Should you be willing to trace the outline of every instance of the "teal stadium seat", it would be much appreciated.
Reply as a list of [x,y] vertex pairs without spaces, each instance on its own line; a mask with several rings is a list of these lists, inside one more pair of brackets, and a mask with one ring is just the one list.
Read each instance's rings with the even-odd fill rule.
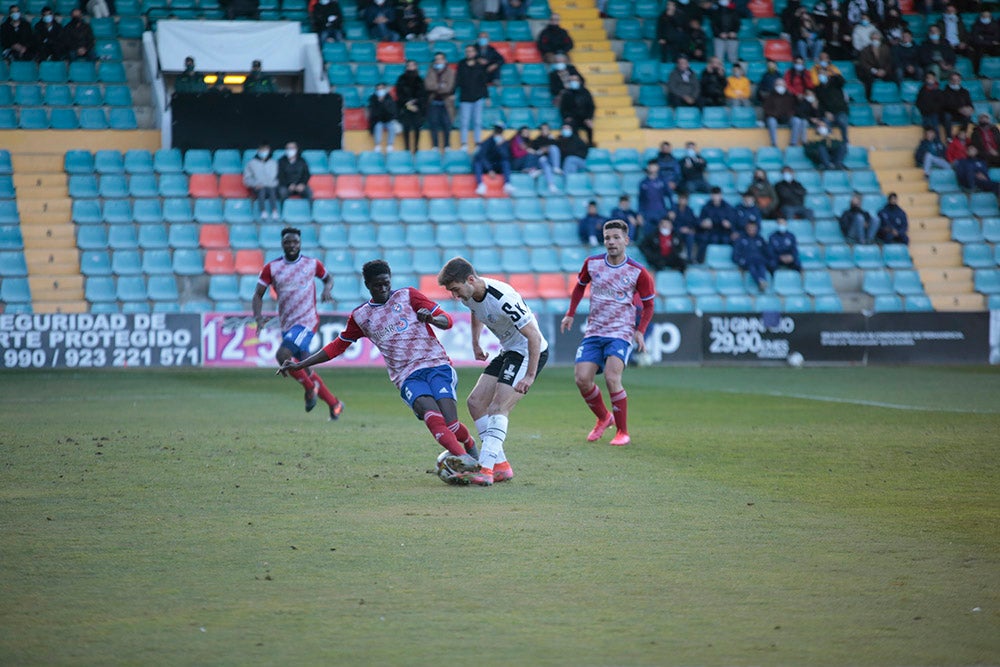
[[862,291],[873,296],[895,293],[892,283],[892,278],[889,271],[882,269],[864,271],[862,285]]
[[902,298],[896,294],[877,294],[874,299],[874,312],[901,312],[905,309]]

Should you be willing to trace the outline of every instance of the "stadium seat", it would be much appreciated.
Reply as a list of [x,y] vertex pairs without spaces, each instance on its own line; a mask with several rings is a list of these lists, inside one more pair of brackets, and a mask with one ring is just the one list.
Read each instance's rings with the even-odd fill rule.
[[883,269],[865,271],[862,284],[862,291],[868,294],[875,296],[882,294],[893,294],[892,278],[889,272]]
[[853,254],[854,264],[859,268],[867,270],[872,269],[880,269],[884,267],[880,248],[876,245],[855,245],[853,249]]
[[133,250],[118,250],[113,253],[111,264],[111,269],[114,274],[119,276],[126,275],[134,276],[143,274],[141,259],[139,251]]
[[127,224],[131,225],[134,221],[134,218],[130,199],[105,199],[103,209],[103,221],[109,224]]
[[742,295],[746,295],[746,289],[740,272],[731,268],[729,269],[717,270],[715,273],[715,288],[717,292],[725,296]]
[[[179,295],[176,279],[173,275],[151,275],[148,280],[147,291],[148,297],[156,302],[177,302]],[[164,312],[157,310],[157,304],[154,303],[154,312]]]
[[173,273],[169,251],[165,249],[145,249],[142,254],[141,271],[148,275],[172,275]]
[[800,295],[803,293],[802,279],[800,272],[789,270],[779,269],[774,272],[773,277],[773,289],[778,294],[786,297]]
[[686,293],[696,296],[714,294],[716,293],[713,277],[711,271],[705,269],[695,268],[691,268],[685,274]]
[[[835,220],[826,219],[824,220],[818,220],[815,224],[815,237],[817,241],[826,245],[835,244],[840,244],[844,242],[844,238],[838,222]],[[830,203],[827,203],[828,208]]]
[[903,302],[900,296],[896,294],[877,294],[874,298],[874,312],[902,312],[904,308]]
[[160,174],[175,174],[183,171],[183,158],[180,149],[159,149],[154,153],[153,160],[154,170]]
[[682,107],[675,110],[675,121],[676,127],[683,129],[698,129],[702,127],[701,109],[690,107]]
[[116,297],[118,301],[126,302],[145,301],[148,297],[144,278],[140,276],[122,276],[117,279],[116,288]]
[[825,245],[825,260],[828,268],[836,270],[847,270],[855,268],[853,260],[853,253],[848,245],[841,243]]
[[825,269],[826,265],[822,249],[819,246],[811,244],[799,244],[799,257],[802,268],[807,271],[814,270]]
[[988,295],[991,295],[1000,293],[1000,269],[979,269],[974,271],[974,288],[978,291]]
[[143,226],[159,225],[164,221],[161,203],[159,199],[136,199],[133,208],[133,217],[135,221]]
[[923,294],[915,294],[904,297],[904,310],[907,312],[930,312],[934,310],[933,304],[928,296]]
[[86,250],[80,253],[80,271],[85,276],[108,276],[112,275],[111,261],[107,249],[94,249],[92,250]]
[[982,242],[984,238],[979,221],[970,217],[964,217],[960,218],[954,218],[951,223],[951,236],[952,240],[965,244]]
[[[170,247],[176,250],[190,250],[198,248],[198,225],[187,223],[169,225],[168,242]],[[199,273],[201,270],[200,254],[197,264]],[[175,252],[174,257],[176,271],[177,253]]]
[[818,313],[836,313],[843,312],[843,306],[839,296],[835,295],[822,295],[824,296],[819,296],[814,299],[814,311]]
[[895,292],[904,296],[923,295],[924,289],[919,274],[916,270],[895,270],[892,276],[892,285]]
[[109,276],[95,276],[93,277],[87,277],[85,281],[85,298],[92,303],[113,302],[116,300],[114,279]]
[[236,251],[234,259],[234,268],[236,273],[255,276],[259,274],[263,267],[264,263],[264,255],[260,249],[242,249]]

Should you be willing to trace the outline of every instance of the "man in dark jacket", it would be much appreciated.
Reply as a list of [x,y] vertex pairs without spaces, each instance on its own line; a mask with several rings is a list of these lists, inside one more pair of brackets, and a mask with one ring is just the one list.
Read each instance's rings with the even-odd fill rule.
[[[671,202],[673,194],[666,178],[660,171],[659,164],[655,159],[650,159],[646,167],[646,176],[639,184],[637,199],[639,212],[643,223],[648,222],[652,224],[666,216],[668,211],[671,207]],[[638,231],[630,226],[630,238],[634,240],[639,237]]]
[[425,119],[427,100],[427,93],[424,80],[420,75],[416,61],[410,60],[406,63],[404,71],[397,80],[395,85],[399,111],[399,119],[402,125],[405,148],[414,153],[418,150],[420,131]]
[[586,215],[578,221],[578,236],[582,244],[594,247],[601,245],[599,239],[603,238],[603,225],[608,219],[598,213],[597,201],[590,200],[588,203]]
[[974,109],[969,91],[962,86],[962,76],[957,72],[952,72],[949,76],[949,85],[942,91],[941,108],[942,124],[945,129],[947,138],[951,138],[954,124],[958,124],[958,131],[964,133],[972,119]]
[[666,88],[667,92],[668,104],[673,107],[694,107],[699,105],[701,97],[700,83],[696,74],[690,67],[689,61],[685,56],[677,59],[676,66],[669,75]]
[[38,51],[38,60],[60,60],[64,58],[62,39],[62,25],[55,18],[51,7],[47,6],[42,9],[41,17],[36,24],[34,29],[35,41]]
[[571,125],[563,123],[557,145],[562,163],[562,169],[566,174],[577,173],[586,169],[586,157],[589,149],[587,144],[573,129]]
[[806,189],[794,176],[794,169],[786,166],[782,171],[782,179],[774,187],[778,200],[778,215],[787,219],[799,217],[805,217],[811,221],[815,218],[813,211],[805,206]]
[[909,241],[908,234],[908,216],[898,204],[898,198],[895,192],[888,194],[887,203],[878,213],[879,226],[878,237],[884,243],[888,244],[897,243],[906,245]]
[[371,39],[378,41],[389,41],[394,42],[399,41],[400,35],[394,30],[397,22],[397,15],[393,4],[386,0],[374,0],[364,11],[363,16]]
[[[943,107],[943,91],[939,88],[937,77],[932,73],[925,73],[924,78],[924,84],[918,92],[915,105],[921,114],[922,126],[926,129],[932,129],[940,139],[939,128],[943,123],[942,115]],[[946,127],[946,138],[950,138],[950,129]]]
[[0,26],[0,49],[2,49],[2,58],[21,61],[33,60],[36,54],[34,37],[30,23],[25,19],[17,5],[10,5],[8,16]]
[[975,146],[970,145],[967,150],[967,156],[956,161],[954,167],[958,184],[964,189],[971,192],[984,191],[997,193],[1000,188],[1000,184],[991,180],[987,163],[979,157],[978,151]]
[[925,177],[929,177],[931,170],[935,168],[942,169],[952,169],[952,165],[946,160],[946,150],[945,146],[938,136],[936,128],[925,128],[925,137],[918,146],[915,152],[915,163],[924,170]]
[[696,258],[695,236],[698,225],[697,213],[689,206],[689,195],[681,191],[677,197],[677,204],[667,215],[673,223],[674,233],[682,239],[686,252],[687,261],[691,263],[695,262]]
[[640,249],[650,268],[656,271],[672,269],[683,272],[686,268],[686,263],[682,255],[682,241],[674,229],[672,220],[667,216],[659,221],[657,229],[645,235],[640,244]]
[[286,144],[285,153],[278,162],[278,178],[279,184],[278,191],[279,197],[283,203],[290,196],[300,196],[312,202],[312,191],[308,184],[311,175],[307,163],[299,156],[297,143],[293,141]]
[[660,173],[667,181],[672,191],[676,191],[682,180],[681,167],[680,163],[674,156],[672,152],[672,147],[669,141],[663,141],[660,145],[659,152],[655,158],[659,166]]
[[822,69],[817,74],[816,85],[813,90],[816,97],[824,120],[829,127],[835,127],[839,128],[843,142],[848,144],[849,108],[844,93],[845,78],[839,72],[831,73]]
[[628,228],[629,238],[633,239],[641,236],[640,231],[645,222],[641,214],[635,210],[631,208],[630,197],[627,195],[621,195],[618,206],[610,211],[608,219],[616,219],[625,221]]
[[480,144],[483,109],[489,94],[488,83],[488,74],[485,63],[478,57],[475,46],[469,45],[465,47],[465,59],[459,62],[455,79],[455,85],[459,90],[460,98],[459,102],[460,150],[466,151],[468,133],[471,129],[475,145]]
[[912,32],[904,29],[899,43],[893,46],[893,54],[896,61],[896,70],[897,82],[907,79],[920,81],[923,77],[923,69],[921,65],[921,48],[914,42]]
[[732,242],[731,236],[737,215],[734,207],[723,199],[721,187],[712,187],[709,201],[704,204],[700,213],[698,227],[695,233],[695,238],[697,245],[697,260],[699,264],[704,262],[708,245],[713,244],[728,244]]
[[956,55],[950,44],[942,38],[940,28],[933,24],[929,29],[927,38],[919,48],[918,53],[919,66],[926,72],[931,71],[940,77],[953,68],[956,62]]
[[253,60],[251,69],[243,85],[243,92],[249,94],[267,94],[277,92],[274,80],[270,74],[263,72],[262,65],[260,60]]
[[84,19],[80,9],[74,8],[71,13],[71,19],[64,27],[62,32],[63,48],[69,61],[82,60],[96,61],[97,57],[94,50],[95,40],[93,32],[89,24]]
[[700,78],[701,99],[700,106],[726,106],[725,90],[727,85],[727,77],[721,59],[717,57],[712,57]]
[[680,55],[682,46],[686,40],[686,32],[689,20],[683,9],[673,0],[668,0],[664,9],[657,19],[656,39],[660,54],[660,61],[664,63],[673,62]]
[[689,193],[706,193],[710,191],[710,187],[705,179],[704,174],[707,169],[707,162],[699,153],[695,142],[691,141],[686,143],[686,154],[681,161],[681,170],[683,185],[683,190]]
[[805,155],[819,168],[828,170],[837,169],[846,169],[843,163],[848,149],[844,143],[831,137],[829,127],[822,121],[818,121],[815,127],[816,139],[806,144],[804,150]]
[[369,130],[373,136],[375,150],[383,150],[382,143],[383,135],[387,135],[386,151],[392,151],[396,134],[395,124],[397,120],[398,112],[396,103],[383,82],[376,85],[375,93],[368,98],[368,120]]
[[777,130],[780,125],[789,125],[791,129],[791,145],[798,145],[804,133],[804,125],[801,119],[795,116],[797,105],[796,97],[788,90],[784,81],[780,79],[775,83],[775,87],[764,101],[763,106],[764,121],[768,130],[771,146],[777,147]]
[[871,34],[872,39],[870,44],[860,51],[856,63],[856,74],[864,86],[866,97],[871,102],[871,90],[875,81],[896,81],[895,68],[891,46],[883,42],[882,34],[876,31]]
[[499,80],[500,74],[500,70],[506,62],[505,58],[489,43],[489,37],[488,33],[484,31],[479,33],[475,46],[478,59],[485,65],[487,74],[487,82],[492,85]]
[[1000,56],[1000,23],[993,19],[991,12],[987,9],[983,9],[971,30],[969,36],[971,48],[969,54],[972,61],[975,75],[979,76],[982,56]]
[[568,32],[560,26],[560,18],[558,14],[551,13],[548,25],[538,34],[537,41],[537,46],[539,51],[546,62],[552,62],[556,53],[560,53],[567,54],[574,48],[574,43]]
[[505,128],[501,123],[494,126],[492,135],[481,142],[474,155],[472,162],[473,170],[477,183],[476,194],[485,195],[487,190],[486,185],[483,181],[483,175],[487,172],[499,173],[503,175],[504,181],[504,190],[509,194],[514,190],[509,182],[511,171],[511,156],[509,147],[503,136]]
[[855,192],[851,198],[849,207],[840,215],[839,220],[840,229],[844,236],[849,242],[857,244],[870,244],[874,242],[879,228],[878,224],[862,206],[862,194]]
[[568,59],[565,54],[559,53],[554,55],[553,60],[549,74],[549,91],[553,101],[554,106],[558,109],[561,99],[562,92],[567,88],[571,77],[575,76],[579,78],[581,85],[585,85],[585,79],[574,65],[568,62]]
[[982,159],[991,167],[1000,167],[1000,130],[992,123],[988,114],[984,113],[978,116],[978,123],[971,133],[970,145],[975,146]]
[[569,123],[577,133],[581,128],[586,135],[588,145],[593,147],[593,120],[595,112],[595,105],[591,93],[584,87],[577,76],[572,76],[569,81],[567,89],[562,93],[559,110],[564,123]]
[[766,241],[758,235],[758,227],[756,223],[750,222],[747,227],[744,234],[737,239],[733,246],[732,260],[741,269],[746,271],[752,276],[761,292],[766,291],[769,280],[769,270],[773,263],[770,247]]
[[397,10],[396,27],[396,31],[401,35],[404,40],[422,39],[426,33],[428,28],[428,20],[417,2],[413,0],[401,0],[400,5]]
[[776,231],[772,233],[768,240],[772,262],[772,271],[778,268],[802,271],[800,262],[796,236],[788,230],[787,220],[778,217]]
[[320,43],[343,41],[343,14],[337,0],[318,0],[311,11],[310,17],[313,30],[318,36]]

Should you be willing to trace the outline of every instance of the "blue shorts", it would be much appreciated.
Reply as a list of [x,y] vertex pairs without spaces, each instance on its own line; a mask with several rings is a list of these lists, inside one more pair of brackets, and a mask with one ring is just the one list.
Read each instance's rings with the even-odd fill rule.
[[401,398],[412,408],[415,400],[422,396],[430,396],[436,400],[447,398],[457,401],[456,395],[457,375],[452,365],[445,364],[436,367],[424,368],[415,371],[404,380],[400,390]]
[[606,359],[613,356],[619,358],[627,365],[632,347],[631,343],[618,338],[602,337],[585,337],[576,351],[575,363],[588,362],[597,365],[599,374],[603,372]]
[[296,325],[282,334],[282,346],[289,350],[295,357],[301,360],[307,357],[310,352],[310,346],[315,332],[301,325]]

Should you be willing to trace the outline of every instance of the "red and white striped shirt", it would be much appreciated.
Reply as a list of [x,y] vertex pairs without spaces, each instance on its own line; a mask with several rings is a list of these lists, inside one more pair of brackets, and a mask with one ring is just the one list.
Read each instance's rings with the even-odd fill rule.
[[319,319],[316,307],[316,296],[314,279],[323,279],[327,274],[325,268],[319,260],[301,254],[295,261],[289,262],[284,257],[270,261],[263,267],[258,282],[266,287],[273,286],[277,295],[279,316],[282,332],[287,331],[297,324],[315,332],[318,328]]
[[646,269],[630,258],[615,267],[608,263],[606,254],[587,257],[577,279],[581,285],[591,284],[590,309],[584,333],[585,337],[608,337],[631,341],[635,335],[636,325],[636,309],[634,298],[637,293],[641,301],[648,301],[655,297],[654,280]]

